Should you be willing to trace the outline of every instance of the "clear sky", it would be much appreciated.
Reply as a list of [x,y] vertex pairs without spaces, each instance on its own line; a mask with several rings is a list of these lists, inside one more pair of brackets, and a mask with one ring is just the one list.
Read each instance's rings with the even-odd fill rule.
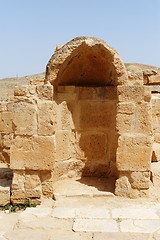
[[0,78],[21,76],[38,73],[45,71],[45,67],[57,44],[63,44],[78,36],[94,36],[103,39],[111,46],[117,50],[124,62],[135,62],[153,65],[160,67],[160,0],[0,0]]

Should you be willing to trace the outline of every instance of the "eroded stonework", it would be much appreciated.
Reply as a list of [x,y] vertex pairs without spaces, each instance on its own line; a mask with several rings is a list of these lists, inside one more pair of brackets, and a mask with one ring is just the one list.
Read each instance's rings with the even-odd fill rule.
[[[160,85],[160,74],[159,69],[145,69],[124,65],[117,52],[101,40],[95,38],[79,37],[57,49],[47,64],[45,80],[33,81],[26,85],[14,87],[14,98],[0,102],[0,182],[0,205],[4,205],[10,202],[17,203],[23,203],[28,198],[37,203],[41,201],[42,196],[53,197],[54,193],[54,183],[60,179],[70,178],[78,179],[83,176],[87,177],[110,178],[115,179],[115,195],[127,197],[142,197],[148,194],[152,178],[151,163],[160,161]],[[10,180],[4,185],[5,172],[11,169],[8,179],[12,179],[10,195]]]

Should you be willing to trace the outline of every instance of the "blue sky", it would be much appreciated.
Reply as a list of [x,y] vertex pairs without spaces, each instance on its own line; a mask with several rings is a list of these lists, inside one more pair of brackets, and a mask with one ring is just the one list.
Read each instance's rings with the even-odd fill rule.
[[78,0],[26,0],[0,0],[0,28],[1,32],[0,39],[0,78],[9,77],[21,76],[38,73],[45,71],[45,67],[57,44],[63,44],[78,36],[94,36],[103,39],[111,46],[117,50],[124,62],[135,62],[153,65],[160,67],[160,0]]

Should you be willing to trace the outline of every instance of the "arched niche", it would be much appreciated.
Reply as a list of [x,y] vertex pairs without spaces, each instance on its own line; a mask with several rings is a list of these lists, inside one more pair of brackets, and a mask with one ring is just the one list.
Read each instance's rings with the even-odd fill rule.
[[82,37],[78,37],[69,42],[63,46],[57,49],[49,61],[46,68],[46,75],[45,82],[51,82],[54,86],[61,85],[89,86],[115,86],[125,84],[127,79],[125,67],[117,52],[106,44],[105,42],[101,40],[96,38]]

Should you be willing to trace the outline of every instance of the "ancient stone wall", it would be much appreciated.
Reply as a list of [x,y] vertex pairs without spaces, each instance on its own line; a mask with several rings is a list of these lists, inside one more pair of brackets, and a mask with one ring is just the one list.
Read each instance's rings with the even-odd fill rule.
[[[120,196],[135,197],[147,196],[151,181],[151,162],[159,161],[160,157],[159,147],[160,143],[160,109],[159,73],[152,70],[137,70],[133,72],[131,67],[127,66],[128,74],[124,65],[117,52],[101,40],[94,38],[79,37],[57,49],[47,65],[45,82],[41,81],[32,81],[27,85],[14,87],[14,98],[0,102],[0,168],[9,167],[13,172],[13,176],[11,188],[11,202],[16,203],[23,203],[28,198],[37,203],[41,201],[42,196],[50,197],[54,195],[53,183],[60,179],[71,178],[75,179],[85,176],[114,178],[116,182],[115,187],[115,194]],[[10,190],[8,182],[7,188],[0,187],[0,193],[5,195],[0,205],[10,202]],[[1,170],[0,175],[0,186],[3,179]]]

